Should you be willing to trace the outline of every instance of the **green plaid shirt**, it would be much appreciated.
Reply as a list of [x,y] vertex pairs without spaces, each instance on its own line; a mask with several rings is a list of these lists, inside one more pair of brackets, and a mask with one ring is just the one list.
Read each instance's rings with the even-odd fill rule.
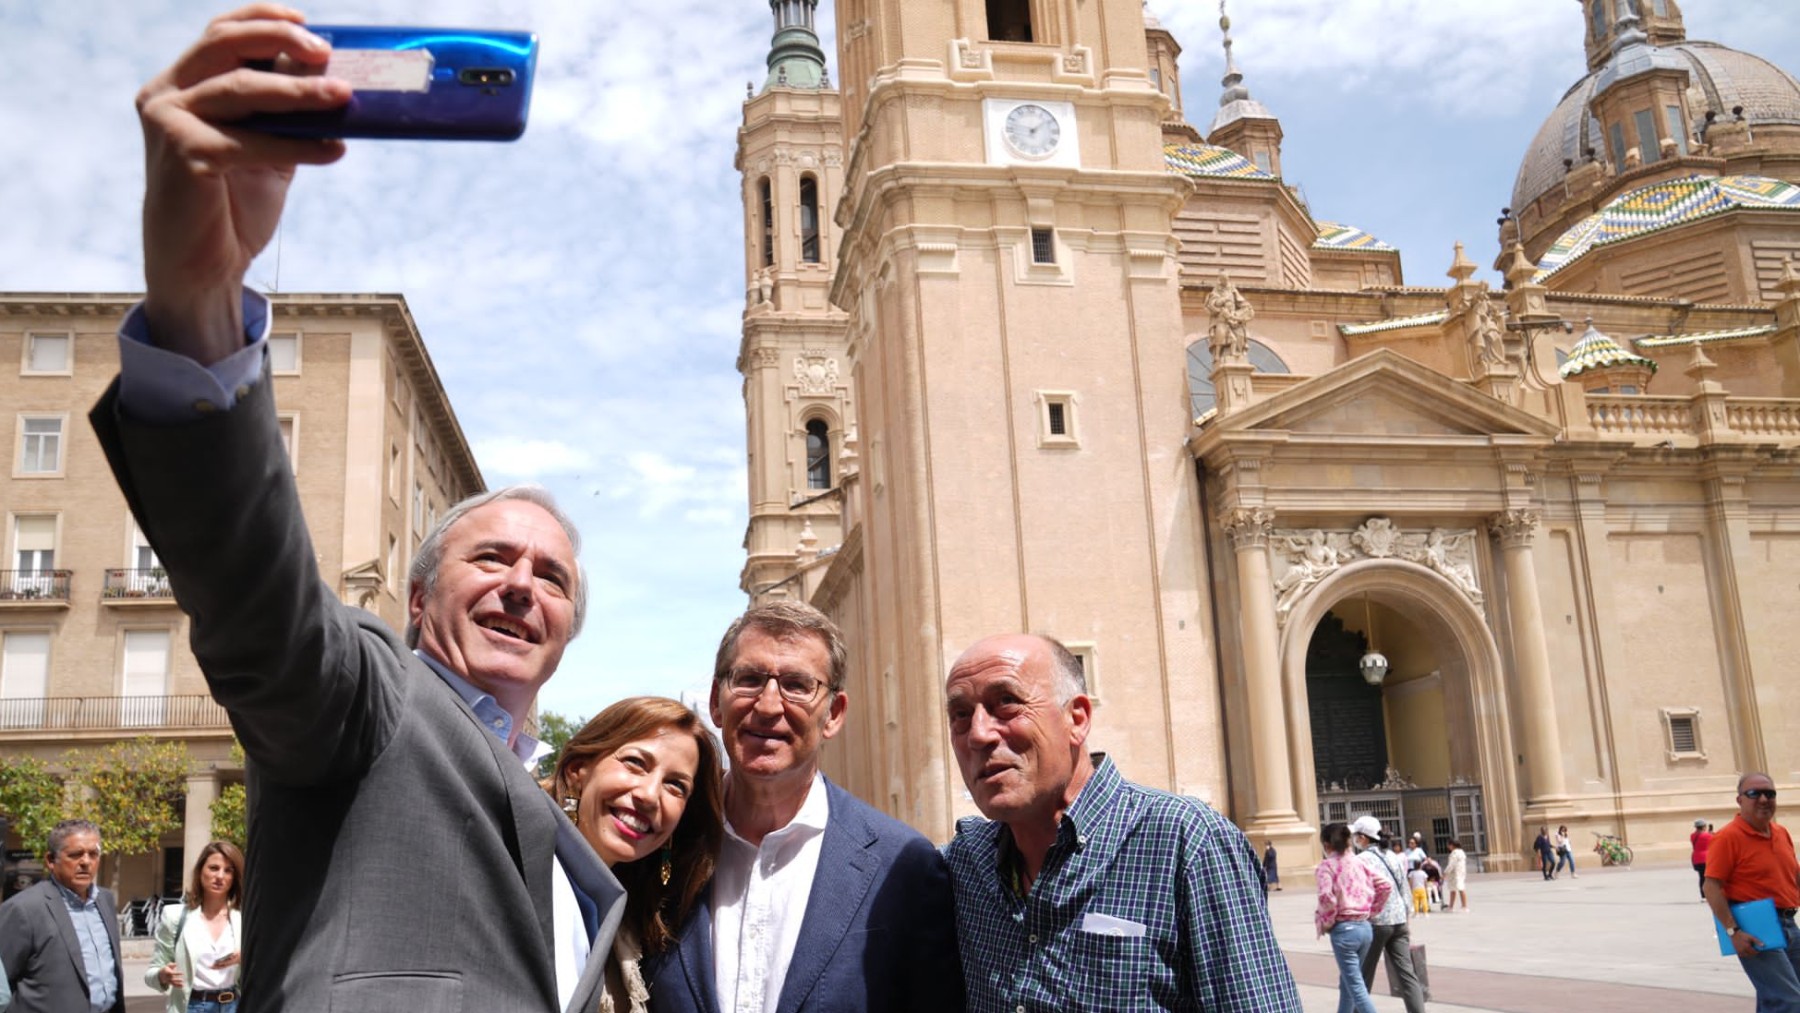
[[1065,815],[1039,876],[1023,899],[1008,885],[1013,851],[1010,832],[1001,824],[976,817],[959,821],[957,835],[944,849],[956,896],[957,925],[970,1013],[1052,1013],[1157,1009],[1241,1013],[1301,1013],[1296,988],[1268,920],[1259,861],[1241,831],[1204,803],[1125,782],[1109,758],[1099,757],[1094,775]]

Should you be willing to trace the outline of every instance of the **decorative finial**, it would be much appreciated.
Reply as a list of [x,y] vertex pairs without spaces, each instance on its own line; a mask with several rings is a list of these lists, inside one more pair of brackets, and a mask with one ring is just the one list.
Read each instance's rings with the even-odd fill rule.
[[1466,255],[1464,244],[1459,241],[1454,244],[1454,253],[1453,262],[1446,274],[1460,285],[1467,283],[1479,268]]
[[1627,46],[1647,42],[1648,37],[1641,29],[1635,3],[1627,2],[1618,5],[1619,13],[1615,23],[1614,38],[1611,49],[1616,53]]
[[1234,43],[1230,33],[1231,22],[1226,9],[1226,0],[1219,0],[1220,16],[1219,20],[1226,63],[1226,72],[1221,81],[1224,91],[1220,101],[1222,107],[1233,102],[1248,99],[1250,95],[1249,90],[1242,85],[1243,76],[1235,66],[1233,47]]

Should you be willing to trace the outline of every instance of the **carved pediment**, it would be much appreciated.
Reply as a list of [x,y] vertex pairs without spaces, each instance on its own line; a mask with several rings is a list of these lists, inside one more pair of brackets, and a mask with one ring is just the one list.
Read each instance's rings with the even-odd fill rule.
[[1339,437],[1365,435],[1391,442],[1393,438],[1506,437],[1550,440],[1560,431],[1557,425],[1502,402],[1462,381],[1447,377],[1389,349],[1378,349],[1324,374],[1308,379],[1244,410],[1214,421],[1195,443],[1202,444],[1248,432],[1302,434]]

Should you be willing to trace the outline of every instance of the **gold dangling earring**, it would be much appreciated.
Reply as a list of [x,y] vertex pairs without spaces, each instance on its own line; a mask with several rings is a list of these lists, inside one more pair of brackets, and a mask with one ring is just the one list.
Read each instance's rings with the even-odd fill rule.
[[672,841],[664,846],[660,871],[660,881],[663,886],[669,885],[672,874]]
[[561,808],[573,821],[577,816],[579,807],[579,799],[576,797],[564,797]]

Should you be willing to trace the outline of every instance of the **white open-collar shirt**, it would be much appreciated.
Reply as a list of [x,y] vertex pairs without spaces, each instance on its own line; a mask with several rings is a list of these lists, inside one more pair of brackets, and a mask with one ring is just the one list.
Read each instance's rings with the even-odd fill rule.
[[798,813],[787,825],[765,836],[759,846],[750,844],[726,821],[725,838],[711,887],[713,946],[717,995],[721,1013],[775,1013],[799,935],[817,871],[829,807],[824,778],[817,774]]

